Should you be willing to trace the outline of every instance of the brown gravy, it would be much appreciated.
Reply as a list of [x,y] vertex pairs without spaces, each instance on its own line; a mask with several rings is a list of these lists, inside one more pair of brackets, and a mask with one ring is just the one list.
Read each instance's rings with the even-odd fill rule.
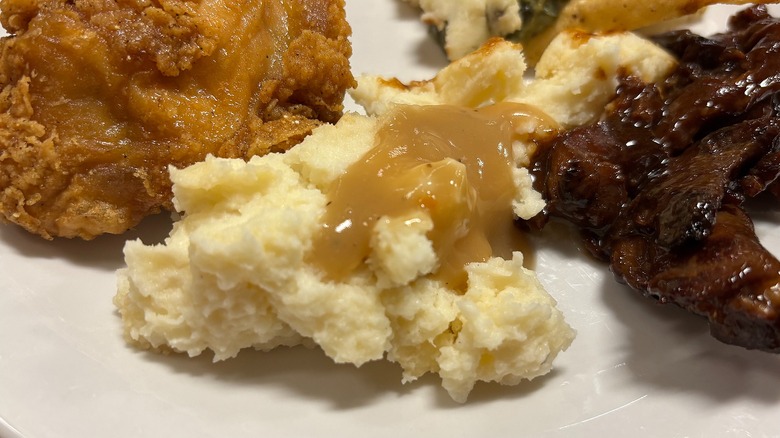
[[334,280],[342,280],[367,259],[370,253],[370,238],[374,225],[382,217],[419,219],[427,214],[435,225],[428,234],[441,264],[433,275],[455,289],[463,289],[466,281],[464,265],[470,262],[485,261],[494,254],[506,257],[525,246],[523,235],[514,225],[512,203],[515,193],[512,172],[513,164],[512,143],[530,136],[522,124],[532,123],[532,132],[551,131],[549,118],[528,105],[513,103],[501,103],[475,110],[453,106],[398,106],[386,118],[376,137],[376,145],[333,183],[327,194],[329,200],[321,231],[315,238],[311,261]]

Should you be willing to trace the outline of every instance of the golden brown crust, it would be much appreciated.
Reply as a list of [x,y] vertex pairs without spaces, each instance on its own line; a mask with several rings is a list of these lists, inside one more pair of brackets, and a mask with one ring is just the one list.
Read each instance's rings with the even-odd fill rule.
[[601,33],[618,31],[633,30],[660,23],[669,20],[694,13],[707,6],[715,4],[729,4],[772,3],[777,0],[656,0],[646,1],[624,0],[572,0],[563,9],[554,25],[534,38],[525,45],[525,55],[531,64],[535,64],[546,47],[555,36],[567,29],[578,29],[586,32],[597,32]]
[[0,208],[4,218],[48,239],[56,236],[90,238],[102,233],[121,233],[150,214],[172,207],[168,166],[183,167],[203,159],[208,154],[230,157],[245,157],[290,148],[323,122],[336,122],[342,113],[344,91],[355,84],[349,69],[350,29],[345,17],[344,0],[251,0],[242,3],[223,0],[73,0],[4,0],[0,3],[1,21],[15,35],[0,41]]

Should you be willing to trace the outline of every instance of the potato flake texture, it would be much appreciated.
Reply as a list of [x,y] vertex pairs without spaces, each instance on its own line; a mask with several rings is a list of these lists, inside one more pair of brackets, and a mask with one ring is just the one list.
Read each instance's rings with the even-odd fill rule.
[[305,260],[328,200],[322,191],[335,177],[370,148],[379,122],[371,117],[347,115],[336,126],[325,126],[287,153],[254,158],[248,161],[213,158],[181,170],[172,170],[176,207],[185,212],[164,245],[146,246],[135,240],[124,248],[128,267],[119,272],[119,291],[114,300],[123,318],[127,339],[141,347],[172,350],[196,355],[211,349],[216,361],[233,357],[243,348],[269,349],[284,345],[317,345],[336,362],[356,364],[386,358],[402,365],[404,381],[411,381],[428,372],[437,373],[453,399],[463,402],[477,380],[512,384],[548,373],[557,354],[568,346],[575,335],[533,273],[522,266],[523,255],[517,252],[510,261],[497,258],[467,266],[469,285],[465,293],[450,290],[437,281],[419,275],[418,266],[409,263],[409,258],[431,258],[430,244],[423,234],[393,228],[392,221],[376,227],[374,239],[375,243],[370,256],[373,262],[364,264],[343,282],[328,281]]

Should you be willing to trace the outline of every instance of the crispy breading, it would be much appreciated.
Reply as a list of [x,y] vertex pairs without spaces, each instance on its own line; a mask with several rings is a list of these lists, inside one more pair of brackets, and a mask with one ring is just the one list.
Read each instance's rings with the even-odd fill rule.
[[344,92],[354,84],[349,65],[351,31],[345,17],[344,0],[82,0],[3,0],[0,4],[3,26],[13,35],[0,41],[0,211],[4,218],[48,239],[56,236],[90,238],[103,233],[122,233],[148,215],[172,207],[168,166],[184,167],[204,159],[208,154],[242,158],[290,148],[323,122],[336,122],[342,113]]
[[534,63],[554,37],[564,30],[574,28],[588,32],[608,32],[634,30],[653,25],[695,13],[705,7],[716,4],[730,4],[739,5],[755,3],[759,4],[776,3],[778,0],[654,0],[648,1],[626,0],[572,0],[564,7],[554,25],[524,44],[527,57]]

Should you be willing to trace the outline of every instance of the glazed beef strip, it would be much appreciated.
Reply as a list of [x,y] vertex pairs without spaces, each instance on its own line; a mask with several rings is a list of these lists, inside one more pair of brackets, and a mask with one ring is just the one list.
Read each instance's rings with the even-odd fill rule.
[[587,247],[594,256],[609,262],[616,279],[663,303],[673,303],[709,319],[712,335],[725,343],[780,353],[780,261],[760,244],[743,206],[745,199],[768,192],[780,198],[780,25],[763,6],[754,6],[731,17],[728,32],[705,38],[682,30],[657,37],[657,42],[679,57],[679,69],[662,84],[646,84],[630,76],[623,77],[615,97],[599,122],[564,132],[540,148],[534,163],[535,186],[549,202],[545,210],[526,224],[532,228],[542,228],[551,216],[568,220],[581,230]]

